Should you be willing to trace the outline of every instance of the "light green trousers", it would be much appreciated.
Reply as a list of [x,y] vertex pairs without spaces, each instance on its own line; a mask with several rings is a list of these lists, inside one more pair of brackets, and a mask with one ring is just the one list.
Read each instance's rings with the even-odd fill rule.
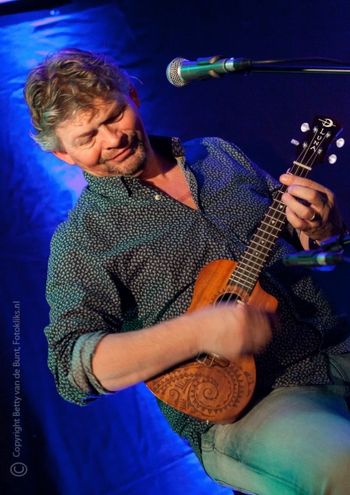
[[350,379],[350,355],[331,358],[331,367],[334,385],[285,387],[276,389],[255,406],[240,420],[232,424],[214,426],[202,436],[202,447],[203,465],[209,476],[224,485],[234,487],[245,493],[252,493],[258,495],[350,495],[350,413],[345,398],[349,391]]

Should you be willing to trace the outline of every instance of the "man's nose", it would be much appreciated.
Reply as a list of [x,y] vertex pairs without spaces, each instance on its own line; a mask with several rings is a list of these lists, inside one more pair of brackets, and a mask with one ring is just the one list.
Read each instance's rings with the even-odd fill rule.
[[100,131],[102,139],[103,148],[116,148],[122,145],[122,142],[121,144],[123,134],[121,131],[116,129],[111,126],[107,125],[103,125],[100,127]]

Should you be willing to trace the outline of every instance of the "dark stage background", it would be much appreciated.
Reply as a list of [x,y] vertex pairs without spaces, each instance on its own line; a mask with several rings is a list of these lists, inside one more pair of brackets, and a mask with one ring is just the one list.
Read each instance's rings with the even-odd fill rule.
[[[29,138],[29,118],[21,95],[26,73],[49,52],[65,46],[72,46],[101,51],[115,56],[133,76],[142,101],[142,111],[149,132],[177,135],[183,138],[205,135],[217,135],[236,142],[252,158],[275,176],[286,170],[294,157],[290,139],[298,136],[300,124],[318,114],[334,116],[345,125],[344,138],[350,136],[349,99],[350,76],[332,76],[269,74],[232,75],[222,79],[192,83],[184,89],[173,88],[165,79],[165,67],[176,55],[191,59],[218,54],[256,59],[319,56],[349,60],[350,6],[349,1],[238,1],[166,2],[125,0],[112,2],[69,2],[56,6],[48,2],[35,11],[36,2],[19,2],[22,7],[35,10],[0,16],[1,127],[0,131],[1,163],[0,173],[1,229],[2,234],[0,265],[1,281],[1,406],[1,494],[97,495],[220,494],[231,493],[208,479],[187,445],[170,430],[160,414],[150,393],[141,385],[100,400],[83,409],[63,401],[57,394],[46,364],[47,352],[43,329],[48,321],[48,309],[44,296],[49,240],[55,228],[74,204],[84,184],[80,171],[62,164],[52,156],[41,151]],[[336,191],[346,220],[350,222],[349,147],[344,147],[336,165],[320,167],[313,176]],[[349,267],[341,264],[334,272],[316,274],[340,311],[347,311]]]

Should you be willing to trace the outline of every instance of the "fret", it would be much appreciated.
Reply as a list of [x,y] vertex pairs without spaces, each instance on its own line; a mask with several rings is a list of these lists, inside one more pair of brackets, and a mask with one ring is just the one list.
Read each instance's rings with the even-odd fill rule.
[[267,219],[271,219],[271,220],[279,222],[284,221],[284,214],[282,214],[282,218],[278,218],[280,217],[276,215],[271,211],[269,210],[266,214],[263,219],[265,220]]
[[[267,248],[270,249],[275,245],[275,238],[272,237],[275,236],[275,233],[269,233],[263,230],[264,234],[262,237],[261,233],[258,235],[254,236],[254,239],[250,240],[249,247],[251,244],[255,251],[263,250],[262,251]],[[264,241],[262,243],[258,242],[260,240]],[[279,232],[278,230],[277,237]],[[253,240],[254,242],[254,247],[253,244]]]
[[261,235],[260,231],[255,233],[253,238],[255,239],[257,238],[267,242],[274,243],[275,241],[274,239],[270,240],[270,234],[272,233],[269,233],[262,229],[260,229],[264,235]]
[[284,205],[281,203],[280,203],[281,205],[279,209],[274,208],[272,204],[271,207],[269,209],[274,211],[280,214],[284,215],[284,213],[285,205]]
[[236,270],[232,275],[229,280],[229,282],[235,285],[236,285],[244,290],[248,291],[255,286],[256,282],[255,278],[250,281],[247,279],[241,276],[240,273],[236,273]]
[[254,235],[249,244],[255,251],[271,250],[272,247],[274,247],[276,239],[280,233],[281,229],[277,229],[273,227],[278,233],[272,232],[268,232],[259,227],[259,232]]
[[[243,290],[249,295],[254,288],[266,261],[270,255],[283,228],[286,220],[286,207],[281,200],[283,193],[287,191],[287,186],[281,185],[274,197],[272,202],[256,230],[243,254],[238,261],[238,263],[229,280]],[[337,129],[333,121],[327,118],[318,118],[309,133],[311,137],[309,143],[304,143],[301,153],[297,159],[293,161],[291,166],[286,173],[301,177],[306,177],[316,162],[321,160],[321,156],[324,150],[320,147],[324,145],[324,141],[331,141],[337,131]]]
[[257,230],[257,232],[262,231],[263,233],[267,234],[271,237],[274,237],[275,239],[279,236],[272,233],[269,233],[264,230],[259,226]]
[[[238,287],[243,290],[241,294],[238,291],[237,293],[238,297],[239,295],[250,295],[250,294],[254,288],[254,285],[256,284],[250,284],[243,287],[241,286]],[[236,283],[235,285],[237,285]]]
[[[262,239],[258,242],[253,238],[252,237],[251,244],[256,244],[258,248],[266,249],[270,250],[273,245],[274,247],[274,242],[270,241],[267,239]],[[266,243],[270,244],[270,246],[266,246]]]
[[[280,231],[283,225],[284,222],[283,222],[279,220],[279,221],[282,225],[280,226],[275,226],[272,221],[271,223],[264,221],[266,220],[262,220],[261,225],[265,225],[269,228],[274,229],[278,231]],[[266,233],[268,233],[269,234],[271,232],[266,231]],[[277,220],[274,220],[274,222],[277,222]]]
[[270,252],[272,248],[271,246],[267,249],[263,248],[262,250],[260,245],[259,244],[258,248],[250,243],[247,248],[243,257],[242,258],[246,260],[251,257],[253,257],[257,260],[261,260],[263,261]]
[[279,222],[283,223],[285,219],[285,217],[283,214],[283,218],[277,218],[272,212],[272,216],[271,214],[268,214],[271,212],[267,212],[267,213],[264,218],[264,219],[269,218],[273,220],[275,222]]
[[[278,217],[282,216],[282,218],[285,214],[285,206],[282,202],[278,200],[279,201],[275,201],[269,208],[266,214],[269,215],[275,215]],[[278,202],[280,205],[279,209],[275,208],[277,205]]]
[[[270,254],[269,252],[262,258],[257,257],[253,254],[249,252],[249,246],[244,257],[241,258],[230,280],[233,282],[239,282],[243,281],[243,282],[246,287],[247,293],[250,293],[253,289],[258,279],[259,275],[268,255]],[[253,258],[257,259],[258,261],[257,263]],[[252,266],[252,263],[258,267]]]
[[256,251],[255,254],[247,251],[245,256],[240,260],[239,266],[242,266],[241,265],[246,267],[245,269],[257,270],[261,270],[261,268],[264,263],[266,258],[269,254],[269,252],[262,256],[260,255],[256,256]]
[[261,270],[260,270],[256,273],[250,272],[247,268],[245,271],[241,270],[237,267],[235,272],[236,274],[232,280],[233,281],[237,281],[247,286],[252,287],[256,284],[256,281],[260,274]]
[[[296,161],[295,161],[292,163],[298,167],[301,167],[307,170],[307,171],[311,171],[312,169],[312,167],[310,167],[300,162]],[[295,175],[297,174],[292,174]]]
[[273,243],[269,246],[261,246],[261,244],[256,244],[258,243],[252,241],[249,245],[246,250],[246,255],[245,253],[244,259],[251,255],[256,257],[259,252],[260,254],[264,259],[267,255],[268,256],[275,244],[276,243]]
[[[257,248],[256,245],[253,245],[251,241],[246,250],[246,253],[249,254],[255,255],[258,253],[264,253],[265,246],[262,247],[262,250],[260,243]],[[269,252],[271,250],[271,246],[267,248],[267,252]],[[276,243],[273,243],[273,247],[275,244]],[[253,243],[255,244],[257,243]]]
[[[284,224],[285,220],[284,204],[275,199],[262,220],[256,232],[253,236],[244,254],[239,261],[238,265],[230,281],[239,285],[244,285],[247,293],[250,293],[253,289],[264,265],[267,259]],[[276,223],[273,226],[267,219],[271,219]],[[274,209],[278,214],[278,216],[273,213]],[[280,209],[274,208],[278,206],[280,203]]]
[[238,266],[236,267],[236,271],[237,271],[243,275],[247,272],[248,276],[252,273],[256,275],[260,272],[262,267],[264,263],[264,260],[259,259],[259,263],[255,261],[251,258],[246,257],[246,258],[240,260]]
[[[272,207],[276,206],[276,204],[280,204],[279,205],[280,210],[284,212],[285,206],[283,202],[279,199],[275,198],[275,199],[271,206]],[[279,194],[280,198],[282,195],[283,194]]]
[[265,258],[270,252],[272,247],[273,246],[265,246],[252,241],[250,244],[250,245],[255,252],[257,252],[259,249]]
[[246,251],[246,255],[245,257],[249,256],[252,257],[252,256],[259,260],[261,255],[261,250],[257,249],[254,247],[250,245],[249,245]]
[[258,272],[261,271],[261,263],[258,263],[251,259],[248,260],[246,259],[240,261],[239,266],[235,269],[238,270],[240,266],[241,268],[242,266],[241,270],[246,270]]
[[[236,274],[232,279],[229,280],[233,283],[234,283],[237,281],[243,281],[244,284],[245,282],[249,284],[247,288],[248,289],[255,286],[256,282],[256,278],[250,277],[241,276],[240,274]],[[249,277],[252,280],[248,280]]]

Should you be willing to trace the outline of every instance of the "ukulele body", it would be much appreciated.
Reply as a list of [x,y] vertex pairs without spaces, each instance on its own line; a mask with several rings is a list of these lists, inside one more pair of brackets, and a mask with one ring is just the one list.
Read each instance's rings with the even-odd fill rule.
[[[254,356],[247,356],[231,361],[209,354],[204,354],[197,359],[191,360],[160,374],[146,382],[150,390],[161,400],[180,411],[201,420],[213,423],[231,423],[239,417],[249,402],[253,394],[256,381],[256,370]],[[277,300],[262,289],[258,282],[249,297],[240,287],[228,283],[237,265],[235,261],[223,259],[214,261],[204,266],[199,275],[195,284],[192,302],[189,308],[188,312],[231,298],[250,304],[270,312],[274,312],[278,305]]]

